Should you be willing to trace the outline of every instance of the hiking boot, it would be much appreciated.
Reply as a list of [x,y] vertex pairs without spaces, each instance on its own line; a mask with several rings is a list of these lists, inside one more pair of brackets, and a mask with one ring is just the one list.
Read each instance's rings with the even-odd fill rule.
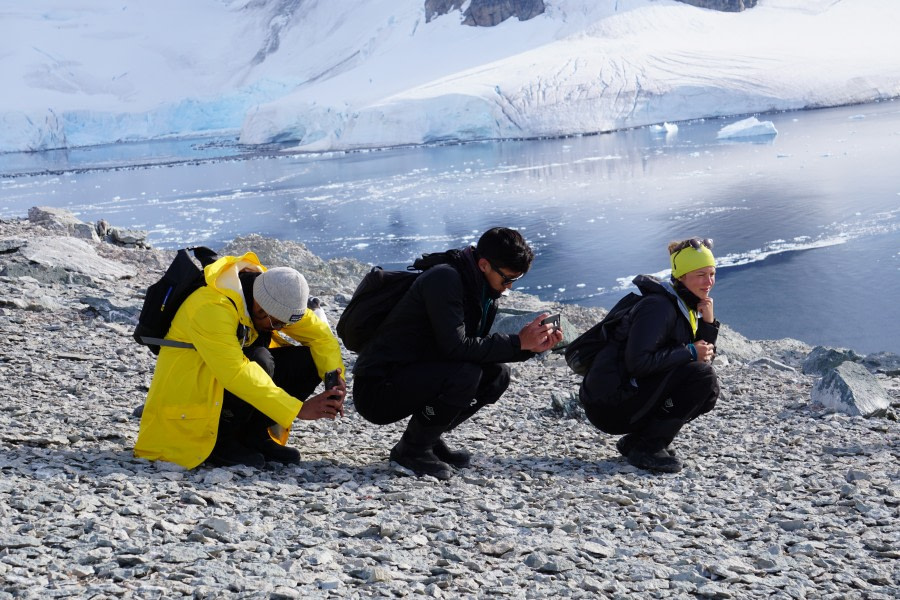
[[627,457],[634,445],[637,439],[636,434],[630,433],[621,437],[616,443],[616,447],[618,451],[623,457]]
[[238,439],[247,447],[262,454],[266,461],[288,464],[299,464],[301,456],[299,451],[294,448],[288,447],[277,442],[270,434],[270,428],[276,425],[273,420],[253,407],[249,416],[239,428]]
[[440,460],[448,464],[455,469],[468,468],[471,464],[471,453],[464,449],[455,450],[451,450],[440,437],[432,448],[434,455]]
[[287,446],[283,446],[271,439],[265,439],[252,445],[252,447],[263,455],[266,461],[276,462],[287,465],[295,464],[299,464],[301,457],[300,453],[297,449]]
[[429,475],[441,480],[449,480],[452,476],[452,470],[451,466],[437,457],[431,448],[414,446],[401,439],[392,449],[390,453],[390,460],[412,471],[418,476]]
[[222,443],[220,439],[216,444],[212,452],[206,461],[212,465],[228,467],[238,465],[244,465],[259,468],[263,468],[265,464],[265,459],[262,453],[247,447],[234,440]]
[[682,461],[678,458],[669,454],[666,450],[662,448],[655,451],[651,451],[647,449],[641,444],[636,444],[629,452],[626,458],[630,464],[641,469],[655,472],[666,473],[676,473],[681,471],[683,467]]
[[[637,440],[636,434],[626,434],[616,442],[616,446],[617,450],[623,457],[627,457],[634,444]],[[671,456],[677,456],[677,452],[673,445],[671,444],[664,449]]]

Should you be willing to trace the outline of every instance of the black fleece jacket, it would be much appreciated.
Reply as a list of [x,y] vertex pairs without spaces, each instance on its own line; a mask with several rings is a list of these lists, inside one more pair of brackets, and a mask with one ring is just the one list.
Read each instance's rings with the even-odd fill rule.
[[450,263],[432,267],[422,273],[379,328],[375,338],[360,353],[354,369],[354,375],[379,375],[395,364],[454,361],[482,363],[495,363],[525,360],[534,354],[521,349],[518,335],[488,334],[496,314],[498,295],[488,286],[483,273],[477,268],[474,248],[451,252]]
[[672,292],[676,292],[690,309],[696,309],[698,299],[680,285],[667,286],[652,276],[640,275],[632,281],[646,298],[638,303],[621,325],[622,329],[628,332],[624,352],[626,370],[631,377],[641,378],[661,374],[694,359],[686,345],[700,340],[715,344],[718,334],[719,322],[707,323],[699,318],[696,337],[692,332],[689,321],[678,306],[678,298]]

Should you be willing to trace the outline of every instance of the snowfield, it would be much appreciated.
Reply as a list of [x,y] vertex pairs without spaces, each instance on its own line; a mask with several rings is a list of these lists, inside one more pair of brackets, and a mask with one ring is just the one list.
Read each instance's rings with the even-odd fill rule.
[[487,139],[545,137],[599,132],[697,118],[860,103],[900,96],[900,39],[894,27],[900,20],[900,3],[884,0],[761,0],[757,7],[737,14],[698,9],[672,0],[546,0],[546,12],[524,23],[513,18],[491,29],[461,26],[461,13],[453,12],[426,23],[422,0],[342,0],[312,3],[195,1],[189,4],[166,0],[146,5],[111,5],[101,0],[82,0],[76,9],[62,0],[49,0],[1,10],[0,54],[4,62],[4,94],[0,104],[0,151],[39,150],[176,136],[234,134],[244,145],[294,141],[299,149],[320,151]]

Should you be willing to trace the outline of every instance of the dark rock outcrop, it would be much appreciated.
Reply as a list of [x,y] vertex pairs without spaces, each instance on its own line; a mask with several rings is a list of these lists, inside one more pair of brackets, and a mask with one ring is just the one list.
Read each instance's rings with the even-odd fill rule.
[[[515,16],[521,21],[525,21],[543,13],[545,9],[544,0],[473,0],[464,14],[463,24],[471,26],[491,27],[501,23],[511,17]],[[425,0],[426,22],[455,10],[460,10],[465,0]]]
[[859,362],[863,357],[852,350],[829,348],[822,346],[816,346],[809,354],[804,361],[802,365],[802,371],[804,374],[821,376],[845,362]]
[[894,353],[888,352],[878,352],[866,356],[860,363],[874,373],[882,373],[889,376],[894,377],[900,376],[900,356]]
[[[512,17],[516,17],[520,21],[525,21],[544,13],[546,7],[543,0],[472,0],[463,15],[464,18],[462,24],[471,26],[490,27],[497,25]],[[756,6],[758,0],[678,0],[684,3],[697,7],[727,12],[739,12]],[[426,23],[451,12],[461,10],[465,0],[425,0]]]
[[758,0],[679,0],[679,1],[693,6],[727,12],[739,12],[756,6]]

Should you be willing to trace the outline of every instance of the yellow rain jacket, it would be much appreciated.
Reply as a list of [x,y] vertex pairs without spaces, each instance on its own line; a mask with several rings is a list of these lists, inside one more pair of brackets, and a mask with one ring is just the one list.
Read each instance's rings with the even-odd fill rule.
[[[265,414],[287,431],[304,403],[277,386],[259,364],[246,359],[237,333],[239,324],[246,326],[249,334],[244,344],[250,345],[258,335],[253,326],[238,275],[243,270],[266,271],[254,253],[249,252],[239,257],[225,256],[203,269],[207,285],[193,292],[177,311],[166,338],[191,343],[196,349],[186,349],[162,346],[143,412],[134,452],[137,457],[173,462],[190,469],[206,460],[215,444],[224,391],[227,389]],[[344,372],[339,345],[330,328],[308,309],[300,320],[280,332],[309,348],[321,378],[328,370],[339,369]],[[273,334],[271,347],[289,344]]]

